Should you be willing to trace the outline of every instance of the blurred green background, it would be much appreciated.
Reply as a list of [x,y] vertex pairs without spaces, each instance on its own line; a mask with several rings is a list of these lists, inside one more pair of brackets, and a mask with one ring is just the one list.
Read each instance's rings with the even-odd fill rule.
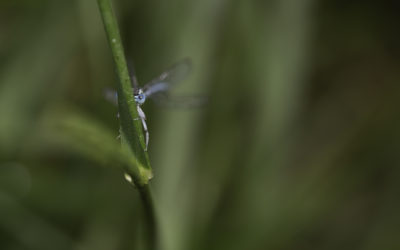
[[[209,104],[200,109],[172,109],[159,107],[149,102],[144,106],[150,132],[149,154],[154,172],[152,183],[160,229],[162,250],[199,249],[400,249],[400,111],[400,64],[399,1],[284,0],[272,1],[209,0],[197,1],[175,0],[164,1],[113,0],[127,56],[134,60],[138,79],[142,85],[173,63],[187,56],[193,60],[192,74],[172,92],[177,95],[194,94],[209,95]],[[122,170],[117,167],[119,142],[116,138],[119,127],[116,108],[104,100],[102,92],[105,87],[115,87],[117,79],[95,0],[58,1],[1,0],[0,5],[0,249],[14,250],[21,249],[143,249],[142,208],[138,193],[124,180]]]

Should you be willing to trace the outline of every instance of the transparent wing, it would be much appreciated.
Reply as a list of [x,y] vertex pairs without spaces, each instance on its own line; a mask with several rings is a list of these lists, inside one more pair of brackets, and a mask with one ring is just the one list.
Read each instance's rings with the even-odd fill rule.
[[156,78],[152,80],[143,87],[143,90],[147,97],[151,97],[151,96],[161,92],[165,92],[173,85],[184,79],[190,71],[191,67],[191,62],[189,58],[186,58],[181,61],[173,65]]
[[116,91],[108,88],[107,88],[103,90],[103,95],[106,100],[115,105],[118,105],[118,96]]
[[166,92],[161,92],[153,95],[151,98],[156,104],[162,106],[162,107],[175,108],[187,109],[194,108],[199,108],[205,106],[208,102],[208,98],[209,97],[200,95],[182,96],[172,96],[174,97],[169,96]]
[[[139,87],[135,72],[132,60],[127,60],[127,64],[130,77],[132,86],[133,89],[135,94],[137,94]],[[103,91],[103,95],[106,100],[115,105],[118,105],[118,96],[117,91],[114,90],[109,88],[105,88]]]
[[130,59],[128,59],[127,62],[128,69],[131,81],[132,86],[135,94],[137,94],[139,89],[139,87],[135,71],[133,61]]

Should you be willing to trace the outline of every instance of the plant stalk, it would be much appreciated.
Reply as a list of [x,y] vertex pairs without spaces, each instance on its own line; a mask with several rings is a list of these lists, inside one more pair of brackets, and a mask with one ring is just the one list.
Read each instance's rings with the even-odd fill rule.
[[147,240],[146,244],[149,249],[156,249],[157,245],[157,233],[155,213],[151,191],[149,185],[149,181],[152,176],[152,172],[147,152],[145,149],[145,142],[141,123],[138,115],[136,103],[133,96],[133,90],[119,31],[117,21],[113,11],[111,1],[109,0],[97,0],[104,26],[108,42],[110,46],[118,77],[118,84],[117,88],[118,94],[118,104],[121,124],[122,146],[124,147],[128,146],[137,160],[135,166],[126,166],[125,170],[132,180],[139,191],[143,204],[145,216],[144,217],[147,230]]

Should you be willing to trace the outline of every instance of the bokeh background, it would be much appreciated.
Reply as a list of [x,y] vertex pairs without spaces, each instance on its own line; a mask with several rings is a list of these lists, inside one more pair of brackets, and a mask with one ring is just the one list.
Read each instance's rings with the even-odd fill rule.
[[[175,109],[159,107],[149,102],[144,106],[150,132],[149,152],[154,174],[152,182],[163,250],[200,249],[364,249],[400,249],[400,111],[400,18],[398,1],[286,0],[271,1],[209,0],[196,1],[176,0],[163,1],[113,0],[127,56],[133,59],[139,82],[144,83],[184,57],[192,58],[193,69],[189,77],[172,91],[174,95],[208,95],[210,100],[205,107],[193,109]],[[124,180],[122,169],[117,166],[119,149],[117,109],[102,97],[103,88],[116,86],[117,79],[95,0],[62,1],[58,0],[1,0],[0,5],[0,249],[14,250],[21,249],[143,249],[143,212],[137,191]]]

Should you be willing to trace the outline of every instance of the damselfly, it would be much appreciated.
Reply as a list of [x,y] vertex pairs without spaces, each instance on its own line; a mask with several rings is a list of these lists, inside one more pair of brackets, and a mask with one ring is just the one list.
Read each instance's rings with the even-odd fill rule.
[[[146,84],[142,87],[139,86],[133,67],[130,68],[130,74],[132,83],[134,99],[136,103],[138,114],[142,124],[145,135],[146,150],[147,150],[149,139],[149,134],[146,122],[146,117],[144,112],[141,107],[147,99],[151,99],[162,105],[177,106],[197,106],[202,105],[205,101],[204,97],[196,96],[198,97],[179,98],[171,99],[168,95],[168,90],[175,84],[181,81],[185,77],[187,76],[191,68],[191,61],[187,58],[173,65],[157,77]],[[117,104],[118,97],[116,91],[106,90],[105,95],[106,99],[115,104]]]

